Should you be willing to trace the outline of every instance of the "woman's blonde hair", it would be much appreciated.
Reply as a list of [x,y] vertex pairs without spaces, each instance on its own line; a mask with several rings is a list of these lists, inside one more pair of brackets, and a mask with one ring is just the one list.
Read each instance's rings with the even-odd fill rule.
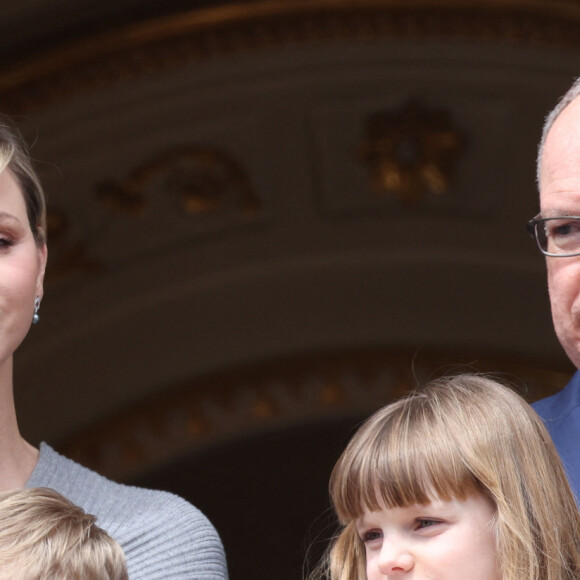
[[366,580],[365,548],[355,529],[355,522],[365,511],[427,503],[435,499],[464,499],[480,492],[495,505],[494,528],[502,580],[571,580],[580,578],[580,517],[561,463],[547,430],[533,409],[512,390],[488,378],[476,375],[462,375],[437,380],[378,411],[360,427],[335,465],[330,481],[330,493],[336,513],[343,527],[330,548],[323,568],[332,580]]
[[96,524],[96,518],[86,513],[54,490],[43,488],[31,488],[0,493],[0,579],[9,580],[128,580],[125,557],[120,545]]
[[0,173],[6,169],[10,170],[19,183],[26,205],[27,215],[30,227],[38,246],[44,245],[46,239],[46,198],[40,181],[32,165],[29,155],[27,146],[19,130],[9,117],[0,114]]

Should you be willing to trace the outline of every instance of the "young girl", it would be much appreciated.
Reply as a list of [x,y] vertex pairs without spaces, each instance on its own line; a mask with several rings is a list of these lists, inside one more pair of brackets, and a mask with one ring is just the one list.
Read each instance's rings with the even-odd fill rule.
[[318,578],[326,575],[332,580],[374,580],[390,578],[420,580],[570,580],[580,578],[580,516],[557,453],[541,420],[523,399],[509,389],[489,379],[472,374],[439,380],[378,411],[363,424],[340,457],[331,475],[330,492],[336,513],[343,527],[331,546]]

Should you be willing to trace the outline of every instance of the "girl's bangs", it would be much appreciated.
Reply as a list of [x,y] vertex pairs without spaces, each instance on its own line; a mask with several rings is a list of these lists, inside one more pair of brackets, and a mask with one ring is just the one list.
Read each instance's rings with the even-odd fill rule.
[[425,504],[437,499],[447,501],[453,499],[464,499],[480,489],[478,484],[467,465],[462,443],[444,421],[440,421],[425,409],[417,409],[415,405],[408,405],[404,412],[382,414],[384,410],[371,417],[355,436],[341,457],[334,470],[331,479],[331,494],[338,516],[344,523],[360,517],[364,511],[375,511],[383,508],[404,507],[417,504]]

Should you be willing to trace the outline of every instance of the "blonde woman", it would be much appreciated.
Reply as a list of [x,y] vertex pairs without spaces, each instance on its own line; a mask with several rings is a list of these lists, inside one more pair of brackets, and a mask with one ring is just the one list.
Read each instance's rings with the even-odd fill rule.
[[97,525],[95,517],[86,513],[55,491],[47,488],[31,488],[0,493],[0,578],[14,580],[128,580],[128,576],[124,554],[119,544]]
[[375,413],[359,429],[335,465],[330,482],[330,493],[336,513],[343,527],[331,546],[321,569],[313,577],[335,580],[377,580],[390,578],[420,580],[574,580],[580,579],[580,519],[573,496],[554,446],[541,420],[518,394],[490,379],[473,375],[464,375],[436,381]]
[[20,434],[14,401],[13,369],[15,352],[25,338],[32,323],[38,323],[41,316],[39,310],[44,294],[44,275],[47,259],[45,198],[41,185],[29,159],[25,144],[11,121],[0,115],[0,490],[9,490],[25,487],[46,487],[56,490],[87,512],[97,516],[102,527],[120,543],[125,552],[131,580],[184,580],[226,580],[228,576],[223,546],[215,528],[199,510],[184,500],[170,493],[137,488],[113,482],[61,455],[44,442],[37,448],[29,444]]

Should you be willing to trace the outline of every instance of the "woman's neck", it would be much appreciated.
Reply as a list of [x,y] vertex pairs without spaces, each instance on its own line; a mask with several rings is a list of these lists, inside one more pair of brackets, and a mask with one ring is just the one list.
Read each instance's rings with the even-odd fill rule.
[[0,365],[0,491],[14,489],[24,486],[35,467],[38,460],[39,451],[26,442],[20,434],[16,416],[13,394],[11,364],[6,365]]

